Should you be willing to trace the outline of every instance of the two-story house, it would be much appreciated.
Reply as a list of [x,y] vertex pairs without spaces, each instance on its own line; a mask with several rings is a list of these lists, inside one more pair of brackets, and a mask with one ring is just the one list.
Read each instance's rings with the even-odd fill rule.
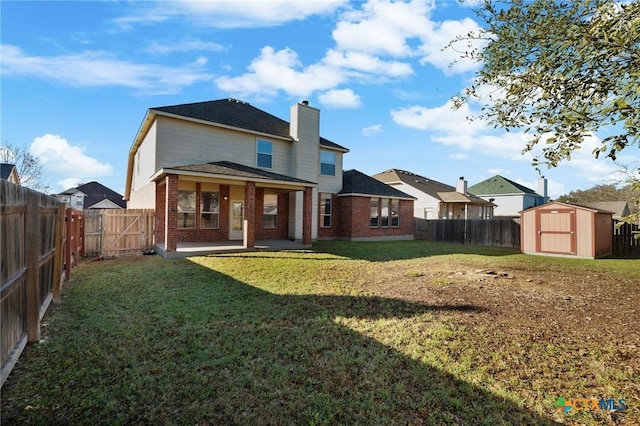
[[547,179],[541,176],[538,180],[538,192],[518,183],[499,175],[497,175],[469,187],[469,192],[477,196],[486,200],[491,200],[496,206],[494,215],[500,217],[519,217],[521,211],[544,204],[549,201],[547,194]]
[[424,219],[491,219],[493,215],[493,207],[492,203],[467,192],[467,183],[462,176],[456,183],[456,187],[408,171],[397,169],[390,169],[372,176],[373,177],[410,195],[415,197],[414,208],[414,217]]
[[103,185],[95,181],[80,185],[74,188],[70,188],[54,196],[62,202],[66,203],[69,207],[80,210],[87,209],[123,209],[127,207],[122,195]]
[[[163,254],[175,252],[180,243],[240,240],[246,248],[254,247],[256,241],[285,239],[298,241],[306,245],[319,238],[359,239],[376,238],[413,238],[412,197],[394,189],[362,184],[368,177],[357,176],[362,188],[353,187],[348,193],[343,191],[344,180],[354,180],[354,174],[343,174],[343,156],[350,150],[320,136],[320,111],[304,101],[290,107],[290,123],[244,102],[233,99],[211,101],[153,108],[148,110],[129,152],[125,197],[129,208],[156,208],[156,248]],[[350,210],[343,207],[360,198],[366,199],[366,211],[361,207]],[[368,223],[366,229],[343,225],[355,221]],[[375,207],[380,221],[374,223],[371,218]]]

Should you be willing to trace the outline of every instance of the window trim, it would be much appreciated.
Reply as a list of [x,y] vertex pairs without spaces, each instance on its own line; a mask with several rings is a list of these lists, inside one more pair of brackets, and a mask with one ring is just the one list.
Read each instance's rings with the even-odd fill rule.
[[[380,198],[370,198],[370,227],[373,228],[379,228],[380,226]],[[374,207],[374,202],[375,204],[375,209],[376,215],[374,216],[373,217]],[[375,220],[375,225],[374,222],[374,218]]]
[[[279,225],[278,210],[279,199],[278,194],[263,194],[263,229],[278,229]],[[267,214],[265,209],[267,205],[266,200],[267,197],[275,197],[275,214],[271,213],[272,214]],[[267,226],[267,221],[264,219],[269,216],[275,216],[275,225],[271,226]]]
[[[337,155],[335,152],[327,150],[320,150],[320,175],[325,176],[336,176],[336,171]],[[324,173],[323,170],[323,165],[330,166],[332,167],[332,173]],[[323,154],[332,156],[332,163],[323,161]]]
[[[200,191],[200,197],[199,201],[200,209],[199,214],[200,220],[199,225],[200,229],[220,229],[220,193],[217,191],[208,191]],[[203,206],[204,198],[204,194],[216,194],[217,201],[216,206],[213,210],[204,210],[204,204]],[[215,215],[216,217],[216,222],[215,226],[204,226],[203,216],[204,214]]]
[[[198,200],[197,199],[197,192],[194,188],[193,190],[178,190],[178,194],[177,211],[178,221],[177,226],[178,230],[185,229],[196,229],[197,209]],[[193,210],[180,211],[180,193],[194,193],[194,198],[193,196],[194,201]],[[193,215],[193,226],[180,226],[181,222],[185,223],[187,215]],[[182,220],[180,219],[182,215]]]
[[[390,199],[390,226],[393,228],[399,228],[400,226],[400,204],[401,204],[399,199]],[[394,204],[396,207],[398,208],[394,208]],[[395,220],[395,225],[394,222],[394,218]]]
[[[269,140],[263,139],[256,139],[256,164],[258,168],[269,169],[273,169],[273,142]],[[261,155],[263,159],[264,158],[268,158],[268,166],[260,164]],[[261,144],[265,145],[268,144],[269,148],[269,152],[261,151]]]
[[[327,229],[332,228],[332,219],[333,201],[333,197],[331,193],[320,193],[320,204],[319,209],[320,219],[320,228],[324,228]],[[324,202],[327,200],[330,202],[328,204],[329,210],[328,214],[326,211],[327,204]],[[328,216],[329,222],[328,226],[325,224],[325,220]]]

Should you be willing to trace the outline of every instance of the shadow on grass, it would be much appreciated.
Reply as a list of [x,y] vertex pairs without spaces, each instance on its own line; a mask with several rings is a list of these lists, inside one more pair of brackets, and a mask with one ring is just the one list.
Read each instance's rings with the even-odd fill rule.
[[[277,295],[236,280],[229,276],[185,260],[149,263],[153,266],[135,273],[113,272],[91,275],[91,282],[76,283],[74,291],[50,321],[58,330],[45,345],[28,346],[23,366],[17,370],[2,398],[2,424],[11,424],[338,424],[489,424],[552,424],[548,420],[484,389],[481,384],[470,384],[432,365],[419,362],[345,325],[350,321],[369,320],[366,324],[384,329],[390,320],[417,317],[436,320],[438,310],[478,311],[476,306],[428,306],[377,297],[303,295]],[[184,279],[178,282],[166,278],[178,268]]]
[[442,243],[438,243],[414,240],[414,241],[355,242],[320,241],[313,244],[313,250],[318,253],[325,253],[355,259],[367,260],[371,262],[409,259],[442,255],[461,254],[470,254],[486,256],[505,256],[519,254],[521,250],[510,248]]

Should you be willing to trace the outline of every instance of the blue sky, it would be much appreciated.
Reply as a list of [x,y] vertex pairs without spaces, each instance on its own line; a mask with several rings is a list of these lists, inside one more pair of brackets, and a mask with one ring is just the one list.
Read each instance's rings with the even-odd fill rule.
[[[321,110],[321,135],[352,150],[345,157],[345,169],[354,168],[371,175],[391,168],[404,169],[453,185],[461,175],[472,185],[497,173],[537,190],[537,172],[531,165],[531,155],[520,155],[526,139],[521,133],[497,131],[479,122],[465,119],[480,108],[472,103],[455,112],[450,107],[450,98],[471,83],[478,64],[462,61],[454,49],[441,50],[454,37],[480,27],[468,2],[462,5],[455,0],[398,2],[380,1],[237,1],[80,1],[70,2],[5,1],[1,2],[1,142],[28,146],[44,165],[53,193],[94,179],[124,194],[127,154],[147,108],[234,97],[289,121],[289,106],[304,99]],[[617,166],[609,160],[595,160],[590,153],[599,140],[595,135],[567,164],[541,172],[548,178],[551,197],[613,180]],[[620,160],[624,165],[638,160],[626,154]]]

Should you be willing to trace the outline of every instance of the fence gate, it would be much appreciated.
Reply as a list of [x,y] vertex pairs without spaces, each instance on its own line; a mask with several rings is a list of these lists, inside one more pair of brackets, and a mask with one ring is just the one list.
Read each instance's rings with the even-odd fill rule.
[[116,256],[128,254],[140,254],[153,247],[154,239],[154,210],[150,209],[104,209],[100,210],[85,210],[85,255],[90,256]]

